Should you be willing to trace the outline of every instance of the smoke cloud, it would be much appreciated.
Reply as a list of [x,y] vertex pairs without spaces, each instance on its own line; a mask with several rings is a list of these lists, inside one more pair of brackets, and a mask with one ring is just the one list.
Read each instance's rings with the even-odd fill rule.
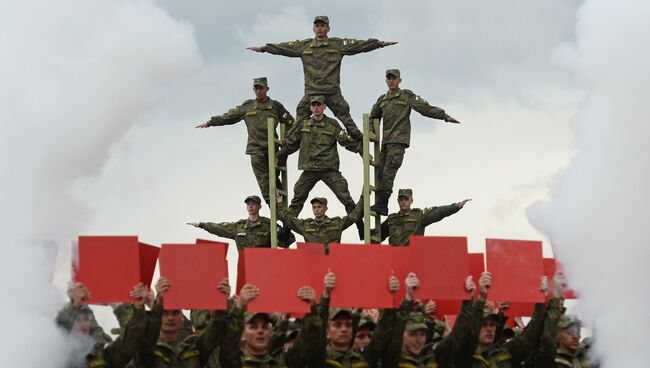
[[576,42],[559,49],[559,59],[588,91],[584,106],[573,122],[575,158],[552,187],[552,201],[534,204],[528,211],[530,222],[550,236],[556,255],[565,265],[571,286],[580,292],[580,307],[588,324],[593,328],[597,352],[605,367],[650,366],[650,351],[646,348],[650,342],[647,331],[650,321],[647,310],[650,300],[647,291],[647,281],[650,277],[650,246],[647,233],[648,218],[647,209],[650,204],[650,157],[646,140],[650,137],[650,105],[646,102],[650,92],[650,50],[647,46],[650,42],[650,2],[632,0],[614,3],[603,0],[588,0],[579,11]]
[[64,334],[56,328],[53,319],[61,303],[61,291],[53,288],[51,271],[55,260],[50,245],[52,240],[67,251],[71,239],[75,238],[87,214],[83,205],[74,199],[70,189],[79,179],[97,174],[111,153],[111,147],[141,118],[156,109],[161,94],[176,82],[198,69],[201,62],[192,27],[171,17],[152,1],[86,1],[80,0],[0,2],[0,119],[2,126],[0,137],[0,242],[2,249],[0,260],[0,277],[3,281],[3,300],[0,315],[3,331],[0,338],[0,366],[40,367],[46,366],[62,367],[66,359]]

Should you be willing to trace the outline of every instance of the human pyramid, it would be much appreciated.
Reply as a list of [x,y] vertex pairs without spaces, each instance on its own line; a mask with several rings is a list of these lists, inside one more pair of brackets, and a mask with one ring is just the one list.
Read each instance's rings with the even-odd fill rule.
[[[179,309],[165,308],[165,296],[173,286],[168,278],[161,277],[155,285],[155,294],[142,283],[136,284],[129,296],[134,303],[111,304],[120,324],[119,337],[113,342],[96,322],[87,303],[91,297],[89,287],[78,281],[70,290],[71,302],[58,314],[57,323],[73,334],[93,337],[93,348],[79,360],[71,359],[70,367],[382,367],[589,367],[585,350],[578,346],[581,323],[574,317],[563,315],[563,295],[566,283],[560,271],[550,281],[543,276],[538,287],[546,302],[536,304],[532,319],[519,335],[511,337],[506,328],[506,302],[499,303],[498,312],[486,298],[493,281],[490,272],[481,272],[477,286],[471,275],[466,278],[463,287],[466,293],[454,324],[436,319],[436,302],[416,300],[415,291],[433,280],[421,279],[412,271],[401,281],[394,274],[384,281],[387,292],[404,297],[393,308],[373,309],[330,307],[331,296],[337,288],[337,276],[331,270],[325,273],[320,296],[312,286],[303,286],[296,290],[296,297],[310,304],[310,311],[303,316],[248,312],[248,305],[265,291],[252,284],[244,284],[236,295],[232,295],[228,278],[222,279],[214,293],[222,293],[227,300],[226,310],[191,310],[189,321]],[[306,94],[298,104],[295,120],[282,104],[268,97],[269,85],[265,76],[253,80],[255,97],[196,128],[229,125],[244,120],[248,131],[247,153],[264,200],[275,207],[282,226],[260,216],[261,198],[255,194],[245,197],[248,218],[234,222],[192,222],[188,223],[218,236],[235,240],[237,249],[271,247],[271,232],[277,232],[278,246],[287,247],[295,241],[292,230],[304,237],[305,242],[323,244],[327,254],[330,244],[340,243],[343,231],[354,224],[358,227],[360,239],[364,239],[364,193],[356,204],[351,197],[346,180],[339,171],[338,144],[355,153],[363,153],[362,134],[350,115],[350,108],[340,91],[340,69],[343,56],[372,51],[398,42],[329,38],[329,17],[316,16],[313,24],[314,38],[248,48],[252,51],[302,58]],[[452,123],[460,122],[407,89],[400,89],[401,71],[389,68],[385,74],[388,91],[380,96],[372,107],[370,118],[383,120],[381,150],[375,167],[379,180],[375,189],[375,203],[370,209],[373,213],[386,216],[395,177],[410,142],[410,113],[413,108],[422,115]],[[448,205],[421,209],[412,208],[413,194],[411,189],[398,189],[399,212],[391,214],[381,224],[376,242],[388,239],[392,246],[408,246],[410,235],[424,235],[425,227],[459,211],[470,199]],[[278,167],[286,166],[287,156],[299,150],[298,167],[302,172],[294,187],[294,195],[289,205],[286,193],[272,193],[270,180],[276,181],[278,189],[287,184],[270,175],[273,154]],[[327,199],[318,197],[311,199],[314,218],[297,219],[310,191],[322,180],[345,207],[346,217],[327,217]],[[286,126],[279,150],[269,152],[268,118]],[[343,124],[325,115],[327,106]]]

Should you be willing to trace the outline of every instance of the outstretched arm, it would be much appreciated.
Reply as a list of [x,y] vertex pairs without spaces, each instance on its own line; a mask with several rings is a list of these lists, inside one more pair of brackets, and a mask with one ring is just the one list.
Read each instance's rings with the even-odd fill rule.
[[272,54],[290,57],[300,57],[304,48],[305,42],[297,40],[293,41],[280,43],[275,44],[269,43],[264,46],[258,47],[248,47],[247,49],[255,52],[262,53],[266,52]]
[[463,208],[466,203],[472,199],[465,199],[466,200],[446,206],[437,206],[425,208],[423,211],[422,217],[423,225],[427,226],[435,222],[437,222],[449,216],[454,214]]
[[199,228],[201,228],[215,235],[230,239],[236,239],[236,227],[235,223],[229,223],[197,222],[189,222],[186,224]]
[[236,107],[231,109],[227,112],[222,115],[212,117],[209,121],[196,126],[196,128],[205,128],[213,126],[221,126],[234,124],[244,119],[245,113],[244,109],[241,105]]
[[355,54],[368,52],[384,47],[397,44],[397,42],[391,41],[382,41],[375,39],[362,40],[352,39],[344,39],[340,50],[343,55],[355,55]]
[[454,123],[461,123],[455,119],[447,114],[444,110],[438,107],[430,105],[426,100],[414,94],[409,97],[409,102],[412,108],[424,116],[430,117],[431,118],[443,120],[447,122]]

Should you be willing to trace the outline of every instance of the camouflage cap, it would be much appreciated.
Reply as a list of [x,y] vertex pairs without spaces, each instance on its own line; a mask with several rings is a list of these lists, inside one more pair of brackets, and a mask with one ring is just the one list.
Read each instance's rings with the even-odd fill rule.
[[310,97],[310,104],[318,103],[323,104],[325,104],[325,96],[321,95],[315,95]]
[[329,20],[328,16],[316,16],[313,23],[321,22],[325,23],[329,25]]
[[486,304],[483,309],[483,315],[484,319],[491,318],[498,318],[498,315],[494,309],[492,305]]
[[405,331],[414,331],[424,329],[428,330],[428,326],[426,322],[426,316],[421,312],[410,312],[407,319],[405,327]]
[[254,78],[254,86],[268,87],[268,82],[266,77],[257,77],[259,78]]
[[310,202],[310,204],[314,204],[314,202],[318,202],[326,206],[327,206],[328,202],[326,198],[318,197],[314,197]]
[[271,321],[271,319],[268,313],[245,313],[245,315],[244,320],[246,324],[250,323],[253,319],[258,318],[262,318],[266,320],[269,324]]
[[363,327],[367,328],[372,331],[376,326],[376,324],[370,317],[366,316],[365,316],[360,319],[357,330],[358,329],[360,329]]
[[393,75],[398,78],[401,78],[400,74],[400,70],[398,69],[388,69],[387,71],[386,69],[385,76],[388,77],[389,75]]
[[398,198],[401,197],[405,197],[411,199],[413,195],[413,194],[411,189],[399,189],[398,192]]
[[350,319],[352,316],[351,312],[348,309],[337,307],[333,308],[330,308],[329,311],[329,320],[333,320],[336,316],[342,313],[346,314]]
[[558,323],[557,327],[562,330],[570,328],[570,327],[575,325],[579,328],[583,326],[581,322],[576,315],[562,315]]
[[253,201],[257,203],[257,204],[261,204],[261,200],[259,196],[253,195],[251,195],[245,198],[244,203],[247,203],[252,200]]

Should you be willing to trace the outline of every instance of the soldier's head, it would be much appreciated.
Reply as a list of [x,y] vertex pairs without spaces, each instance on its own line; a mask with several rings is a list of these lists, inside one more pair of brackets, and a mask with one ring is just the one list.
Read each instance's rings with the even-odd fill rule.
[[411,206],[413,202],[413,198],[412,191],[411,189],[399,189],[398,194],[398,198],[397,198],[400,209],[400,211],[407,211],[411,209]]
[[352,316],[349,310],[341,308],[331,308],[329,311],[329,318],[327,330],[327,338],[331,347],[335,350],[340,351],[346,351],[350,349],[353,339]]
[[315,218],[319,219],[325,216],[327,209],[328,209],[327,204],[328,203],[326,198],[318,197],[314,197],[310,202],[312,206],[312,210]]
[[253,89],[257,100],[260,101],[266,101],[268,92],[270,88],[268,86],[268,82],[266,77],[259,77],[254,79]]
[[494,313],[493,308],[485,308],[484,311],[484,317],[483,324],[479,332],[479,346],[485,348],[486,348],[494,344],[498,322],[498,315]]
[[400,72],[398,69],[388,69],[385,74],[386,78],[386,83],[390,91],[395,91],[398,87],[399,89],[399,84],[401,83]]
[[87,306],[83,306],[76,315],[71,328],[71,332],[82,335],[89,335],[91,330],[92,324],[94,317],[92,310]]
[[267,354],[270,342],[271,328],[271,323],[269,315],[264,313],[247,313],[245,316],[245,326],[241,337],[244,347],[244,349],[254,356],[263,356]]
[[419,356],[423,349],[426,342],[426,338],[428,327],[426,323],[426,316],[421,312],[411,312],[408,317],[403,334],[402,352],[412,356]]
[[558,329],[557,338],[558,346],[564,350],[574,354],[578,349],[580,344],[581,330],[581,321],[574,315],[563,315],[558,323]]
[[326,16],[316,16],[313,23],[313,29],[316,39],[326,39],[327,35],[330,30],[329,22],[329,18]]
[[319,95],[315,95],[317,96],[311,96],[310,99],[310,109],[314,118],[317,120],[321,120],[323,116],[324,112],[326,108],[325,101],[325,96]]
[[262,205],[261,206],[261,201],[260,197],[255,195],[247,196],[244,202],[246,205],[247,211],[249,215],[258,215]]
[[356,332],[353,345],[353,349],[356,351],[363,351],[369,343],[372,337],[373,332],[376,325],[369,317],[363,317],[360,321]]
[[177,309],[171,310],[165,310],[162,316],[161,333],[168,334],[172,334],[176,333],[180,330],[182,326],[184,321],[184,317],[181,310]]

